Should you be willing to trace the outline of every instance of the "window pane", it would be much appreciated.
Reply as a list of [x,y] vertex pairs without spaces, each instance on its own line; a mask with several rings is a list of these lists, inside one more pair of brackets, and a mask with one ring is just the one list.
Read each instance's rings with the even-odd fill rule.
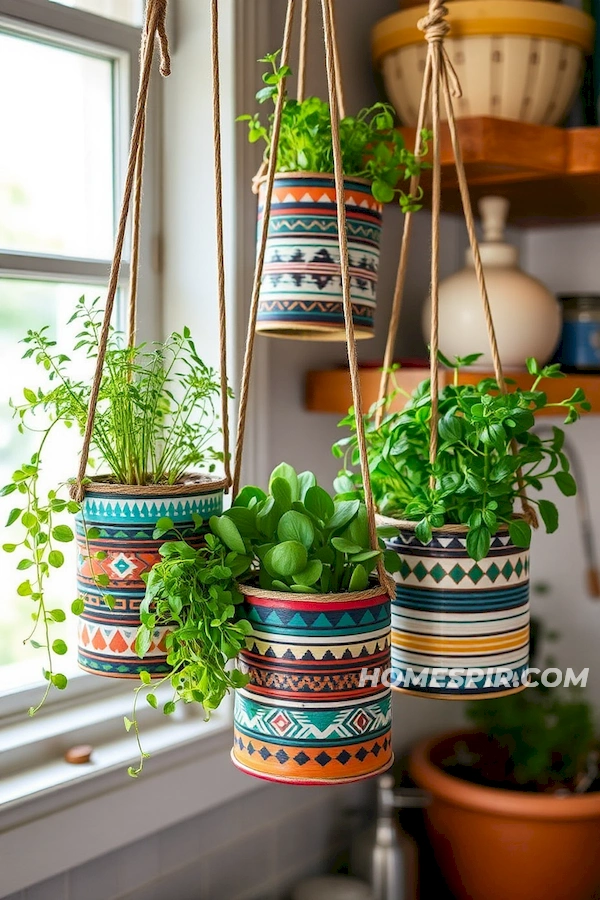
[[0,248],[24,251],[103,259],[111,258],[113,234],[113,63],[108,60],[0,32],[0,120],[3,124],[0,157]]
[[[9,406],[10,397],[18,403],[26,386],[35,389],[46,380],[33,361],[21,359],[26,348],[20,342],[28,330],[48,325],[61,350],[69,354],[73,345],[73,327],[65,324],[71,316],[78,298],[84,294],[91,300],[104,292],[93,286],[0,279],[0,485],[7,484],[16,468],[28,460],[37,448],[39,435],[29,433],[19,434]],[[33,604],[28,598],[17,596],[16,588],[29,573],[15,571],[22,553],[7,554],[0,549],[0,622],[0,692],[16,685],[39,681],[45,660],[43,651],[22,644],[33,624],[30,618]],[[65,567],[54,571],[47,592],[49,608],[63,608],[67,614],[67,623],[51,627],[53,636],[66,638],[70,652],[61,670],[71,670],[75,667],[76,620],[68,611],[76,596],[75,577],[75,544],[68,543],[60,546],[66,557]],[[62,428],[49,441],[45,450],[41,490],[49,491],[75,474],[81,440],[78,433]],[[0,500],[0,544],[20,541],[17,527],[5,530],[4,526],[11,508],[23,506],[21,493],[15,493]],[[88,369],[84,367],[80,376],[88,376]],[[44,640],[36,635],[41,644]]]
[[112,19],[134,25],[141,25],[143,20],[143,0],[51,0],[54,2],[71,7],[75,7],[81,9]]

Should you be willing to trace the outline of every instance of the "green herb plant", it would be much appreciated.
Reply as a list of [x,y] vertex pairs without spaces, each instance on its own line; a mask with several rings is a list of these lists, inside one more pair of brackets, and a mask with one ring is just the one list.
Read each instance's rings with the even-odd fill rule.
[[[377,403],[364,418],[373,491],[379,513],[416,522],[416,535],[423,544],[430,542],[433,529],[449,524],[468,525],[467,551],[475,561],[487,556],[492,536],[502,527],[507,527],[514,545],[528,548],[531,540],[531,525],[513,514],[521,491],[517,474],[519,467],[530,502],[536,505],[548,533],[558,528],[558,509],[550,500],[531,497],[531,491],[541,491],[545,480],[552,479],[563,495],[572,496],[577,491],[563,447],[564,432],[555,426],[552,438],[542,439],[533,432],[536,413],[549,409],[566,415],[565,424],[576,421],[582,411],[591,409],[580,387],[562,402],[549,403],[542,382],[563,377],[558,365],[540,367],[534,359],[527,360],[527,369],[535,377],[530,391],[518,388],[502,395],[495,378],[484,377],[475,385],[459,384],[460,368],[475,363],[479,353],[451,362],[441,355],[441,361],[454,370],[454,381],[439,392],[438,454],[433,466],[429,460],[431,393],[429,380],[423,381],[410,396],[399,387],[393,373],[394,389],[383,401],[384,410],[401,395],[407,404],[400,412],[386,412],[379,427],[376,423]],[[339,423],[355,433],[335,443],[333,453],[345,463],[334,486],[347,499],[362,489],[356,470],[358,452],[352,412]]]
[[[402,190],[399,183],[419,173],[423,167],[430,133],[423,130],[421,153],[417,157],[406,149],[402,136],[395,126],[393,108],[387,103],[377,103],[370,107],[363,109],[356,115],[343,118],[340,123],[340,135],[344,173],[347,177],[362,178],[370,181],[374,198],[383,203],[392,201],[396,196],[403,212],[420,210],[421,189],[414,197]],[[334,170],[330,111],[329,104],[316,97],[309,97],[301,102],[285,95],[277,162],[277,172],[304,172],[332,174]],[[264,87],[255,95],[259,103],[276,100],[281,81],[292,73],[289,67],[279,65],[279,51],[259,60],[269,65],[269,70],[263,75]],[[260,113],[241,115],[237,120],[248,122],[250,143],[265,142],[265,160],[271,152],[273,114],[264,125]]]
[[[228,663],[238,654],[251,628],[239,610],[242,599],[238,584],[254,584],[264,589],[301,594],[323,594],[364,590],[369,586],[371,574],[382,554],[393,572],[398,566],[397,554],[371,549],[365,504],[357,497],[347,500],[333,499],[310,472],[297,473],[289,464],[281,463],[271,474],[268,492],[253,486],[244,487],[224,515],[210,518],[205,546],[195,549],[183,540],[166,542],[161,549],[162,559],[149,574],[136,645],[138,654],[143,657],[158,626],[171,629],[167,637],[168,660],[173,672],[160,682],[151,683],[149,675],[144,671],[136,691],[133,718],[124,720],[127,730],[134,729],[139,742],[139,725],[136,713],[138,696],[144,692],[152,708],[158,705],[156,690],[168,680],[175,693],[162,710],[171,715],[180,701],[201,703],[207,712],[218,707],[228,690],[244,686],[248,679],[238,670],[229,670]],[[172,532],[173,522],[166,518],[157,522],[156,537]],[[129,769],[134,776],[141,772],[145,755],[142,747],[139,767]]]
[[[506,697],[468,703],[467,715],[471,722],[508,753],[506,778],[523,789],[534,790],[556,786],[573,788],[576,776],[586,772],[588,755],[599,747],[592,706],[582,695],[583,688],[576,686],[561,688],[545,686],[541,679],[536,686]],[[546,667],[557,664],[549,656],[544,663]],[[552,640],[552,635],[541,628],[541,635]]]
[[[127,348],[121,332],[111,330],[92,437],[92,454],[103,479],[129,485],[174,484],[190,469],[198,467],[212,471],[220,454],[211,448],[218,432],[216,406],[220,393],[219,378],[199,357],[188,328],[173,334],[163,343]],[[65,621],[65,611],[46,608],[45,589],[53,570],[65,565],[64,546],[74,540],[74,530],[60,518],[80,512],[80,505],[70,498],[68,482],[43,491],[40,483],[47,444],[60,427],[76,428],[83,433],[87,419],[92,380],[78,377],[82,362],[90,369],[97,356],[103,311],[99,299],[88,304],[82,296],[70,321],[77,330],[72,357],[58,351],[46,328],[26,333],[24,358],[32,360],[44,376],[44,384],[23,389],[23,401],[11,402],[19,433],[34,432],[38,446],[31,459],[19,467],[0,495],[18,495],[18,502],[9,514],[7,525],[20,528],[20,540],[2,545],[5,552],[18,554],[17,570],[29,573],[17,588],[18,596],[31,602],[33,627],[25,641],[47,652],[47,662],[43,672],[48,685],[40,704],[30,709],[31,715],[42,705],[52,686],[61,690],[67,686],[67,677],[56,669],[55,657],[64,656],[68,648],[62,639],[51,640],[51,624]],[[108,576],[99,573],[95,579],[101,589],[108,584]],[[77,598],[70,607],[75,615],[82,611],[83,602]],[[87,530],[88,539],[95,537],[93,530]],[[99,551],[94,558],[101,559],[106,555]],[[107,595],[103,598],[110,605],[113,599]]]

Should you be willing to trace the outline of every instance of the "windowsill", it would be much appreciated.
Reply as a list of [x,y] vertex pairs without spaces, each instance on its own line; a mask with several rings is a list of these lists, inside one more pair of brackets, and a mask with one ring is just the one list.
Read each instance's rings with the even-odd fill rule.
[[[43,762],[22,768],[0,781],[0,866],[3,895],[16,892],[225,802],[259,787],[261,783],[238,772],[230,762],[231,734],[230,709],[213,714],[208,723],[199,715],[185,713],[177,720],[165,719],[156,724],[157,711],[148,710],[155,716],[155,727],[145,724],[144,748],[151,754],[139,779],[129,777],[127,767],[136,761],[134,736],[121,732],[111,740],[95,742],[92,762],[81,766],[63,762],[64,741],[49,734],[44,742],[50,750]],[[73,719],[77,709],[53,712],[36,727],[75,738]],[[131,695],[120,695],[91,704],[101,716],[120,718],[122,728],[121,708],[125,699],[130,707]],[[19,752],[18,742],[36,723],[35,718],[10,727],[3,733],[11,740],[12,752]],[[83,719],[89,712],[88,706],[80,710]],[[90,723],[81,722],[83,732],[90,728]],[[26,847],[35,848],[35,853],[24,851]]]

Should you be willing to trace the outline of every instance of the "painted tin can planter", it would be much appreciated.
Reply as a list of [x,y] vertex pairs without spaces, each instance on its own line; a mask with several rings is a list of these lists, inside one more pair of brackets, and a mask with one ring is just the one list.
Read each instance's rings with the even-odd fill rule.
[[[81,668],[94,674],[123,678],[138,678],[140,671],[145,670],[155,679],[169,673],[165,640],[168,628],[157,628],[148,654],[142,659],[135,653],[135,637],[140,623],[139,608],[145,593],[143,577],[160,558],[159,549],[168,537],[152,538],[156,522],[162,517],[169,517],[175,524],[178,535],[199,546],[204,536],[195,529],[193,514],[206,518],[223,513],[223,481],[202,476],[178,486],[118,486],[94,481],[87,489],[81,512],[76,516],[77,566],[78,595],[85,603],[78,623],[78,663]],[[100,587],[96,581],[99,575],[107,575],[108,584]],[[103,598],[106,594],[114,597],[114,606],[111,610]],[[93,557],[99,552],[107,555],[101,561]],[[91,528],[93,537],[87,536]]]
[[[257,330],[273,336],[317,340],[345,340],[336,198],[333,175],[302,173],[279,173],[275,179],[263,277],[258,310]],[[370,184],[362,179],[345,179],[345,191],[353,315],[357,338],[373,337],[382,215],[382,207],[372,196]],[[264,183],[260,187],[258,222],[260,233],[265,200],[266,188]]]
[[[365,779],[385,771],[392,763],[391,726],[391,691],[373,670],[385,673],[390,664],[390,599],[381,588],[344,595],[296,595],[242,587],[245,597],[244,613],[254,628],[239,659],[240,668],[250,676],[250,683],[235,694],[233,763],[244,772],[266,780],[306,785],[343,783]],[[376,677],[364,679],[364,670]]]
[[510,694],[523,689],[529,659],[529,551],[513,546],[506,530],[493,537],[489,554],[477,563],[466,552],[466,529],[452,530],[455,526],[434,531],[432,541],[425,546],[416,538],[413,524],[378,517],[381,523],[399,525],[398,536],[386,541],[387,546],[399,554],[402,569],[394,575],[397,585],[396,596],[392,603],[392,687],[405,692],[446,699],[473,699]]

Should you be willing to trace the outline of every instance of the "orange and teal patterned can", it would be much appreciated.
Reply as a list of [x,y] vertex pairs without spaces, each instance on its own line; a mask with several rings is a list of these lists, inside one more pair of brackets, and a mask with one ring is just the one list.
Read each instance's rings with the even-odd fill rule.
[[[159,549],[168,538],[183,539],[198,547],[204,539],[204,528],[198,529],[194,519],[199,515],[207,523],[210,516],[222,514],[223,502],[222,482],[205,477],[178,486],[123,486],[115,493],[115,485],[94,482],[88,486],[80,513],[76,517],[76,532],[78,559],[77,572],[78,594],[85,604],[78,623],[78,665],[93,674],[123,678],[137,678],[143,669],[154,678],[161,678],[170,671],[165,642],[168,628],[157,628],[147,655],[141,659],[135,652],[135,642],[140,620],[139,608],[146,592],[143,578],[160,559]],[[153,535],[157,521],[164,517],[171,518],[176,530],[156,540]],[[110,606],[103,598],[108,595],[113,598]]]
[[[316,340],[345,340],[336,193],[333,175],[294,172],[278,174],[275,179],[258,313],[257,329],[272,336]],[[365,180],[348,178],[344,180],[353,317],[357,339],[373,337],[381,238],[382,205],[373,198],[370,184]],[[264,182],[259,193],[259,237],[262,227],[266,189]]]
[[245,594],[244,614],[253,627],[245,649],[240,655],[240,668],[251,678],[247,686],[235,692],[233,761],[242,771],[266,780],[306,785],[346,783],[378,775],[392,765],[391,720],[391,691],[382,678],[390,666],[390,600],[382,588],[346,595],[297,595],[242,587]]

